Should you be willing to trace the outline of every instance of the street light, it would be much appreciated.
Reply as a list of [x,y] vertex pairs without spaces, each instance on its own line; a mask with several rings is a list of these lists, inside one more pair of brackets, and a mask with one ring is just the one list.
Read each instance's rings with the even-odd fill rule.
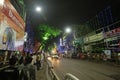
[[37,12],[41,12],[42,10],[42,8],[38,6],[37,5],[36,10]]
[[64,32],[69,33],[71,32],[71,29],[70,28],[66,28],[66,31]]
[[[29,27],[30,23],[29,22],[29,18],[31,10],[31,9],[26,8],[26,25],[25,29],[24,42],[24,52],[25,50],[25,49],[29,48],[33,43],[31,43],[31,41],[29,37],[30,37],[29,34],[31,34],[28,27]],[[34,9],[34,12],[39,12],[39,14],[42,10],[42,8],[38,6],[37,5]],[[30,46],[29,47],[29,45],[30,45]]]
[[35,8],[35,11],[40,13],[40,14],[46,22],[47,20],[46,16],[44,16],[43,12],[42,14],[43,10],[42,12],[42,7],[38,6]]
[[[70,33],[72,30],[72,34],[71,32],[72,35],[69,36],[73,36],[73,40],[70,42],[74,42],[72,41],[76,40],[75,30],[73,29],[71,30],[70,26],[69,28],[68,26],[65,30],[66,33]],[[72,53],[70,53],[67,55],[71,54],[71,55],[76,53],[76,47],[77,46],[73,45],[74,49],[73,47],[74,52]],[[65,35],[66,38],[67,35],[69,34]],[[68,43],[69,45],[70,40]],[[67,52],[68,52],[68,51],[67,50]],[[71,52],[72,52],[72,51],[71,50]]]

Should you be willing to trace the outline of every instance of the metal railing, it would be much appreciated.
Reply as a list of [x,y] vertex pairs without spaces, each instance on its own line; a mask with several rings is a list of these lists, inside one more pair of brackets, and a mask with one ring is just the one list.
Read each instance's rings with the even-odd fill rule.
[[47,61],[48,65],[47,67],[47,71],[49,78],[48,80],[60,80],[56,73],[55,72],[53,68],[53,66],[51,62],[49,61]]
[[[60,79],[55,72],[53,68],[53,66],[51,62],[49,61],[47,61],[48,66],[47,69],[47,73],[49,77],[48,80],[60,80]],[[66,74],[63,79],[66,80],[80,80],[78,78],[73,75],[69,73],[66,73]]]
[[0,70],[4,69],[4,68],[8,67],[8,61],[6,61],[4,65],[4,62],[0,62]]
[[64,80],[80,80],[78,78],[73,75],[69,73],[67,73],[64,78]]

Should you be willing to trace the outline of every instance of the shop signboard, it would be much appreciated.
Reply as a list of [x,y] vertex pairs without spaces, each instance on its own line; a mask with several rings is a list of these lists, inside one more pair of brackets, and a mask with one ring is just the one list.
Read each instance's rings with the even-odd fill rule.
[[104,52],[106,56],[107,59],[111,59],[111,50],[104,50]]
[[120,35],[120,27],[115,29],[114,29],[107,32],[105,34],[106,37],[110,37],[116,35]]
[[16,46],[17,45],[18,45],[17,41],[19,40],[24,41],[23,39],[24,35],[25,24],[23,20],[12,5],[9,1],[10,0],[4,0],[4,4],[2,4],[4,5],[0,4],[0,47],[1,51],[2,49],[6,50],[4,49],[11,50],[15,50]]
[[108,38],[104,40],[104,42],[108,42],[111,41],[119,39],[116,37],[110,37],[112,38]]
[[84,42],[87,43],[92,42],[99,41],[103,39],[103,32],[100,32],[100,33],[92,35],[93,36],[88,36],[84,38]]

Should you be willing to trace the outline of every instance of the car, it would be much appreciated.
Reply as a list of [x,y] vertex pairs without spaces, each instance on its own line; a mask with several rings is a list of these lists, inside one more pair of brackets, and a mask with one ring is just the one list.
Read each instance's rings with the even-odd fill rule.
[[52,59],[59,59],[59,58],[58,54],[51,54]]

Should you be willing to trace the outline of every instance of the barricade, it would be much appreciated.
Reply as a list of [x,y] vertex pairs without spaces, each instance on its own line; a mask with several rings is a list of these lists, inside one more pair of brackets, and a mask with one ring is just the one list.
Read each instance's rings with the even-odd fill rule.
[[[47,61],[47,70],[48,80],[60,80],[60,79],[55,72],[53,68],[53,66],[51,62],[49,61]],[[64,80],[80,80],[78,78],[73,75],[69,73],[68,73],[64,76]]]
[[0,62],[0,70],[4,69],[4,68],[8,67],[8,61],[6,61],[4,65],[3,62]]
[[50,61],[47,61],[48,65],[47,63],[47,70],[48,80],[60,80],[58,76],[56,74],[53,68],[53,66]]
[[78,78],[73,75],[69,73],[67,73],[64,78],[64,80],[80,80]]

